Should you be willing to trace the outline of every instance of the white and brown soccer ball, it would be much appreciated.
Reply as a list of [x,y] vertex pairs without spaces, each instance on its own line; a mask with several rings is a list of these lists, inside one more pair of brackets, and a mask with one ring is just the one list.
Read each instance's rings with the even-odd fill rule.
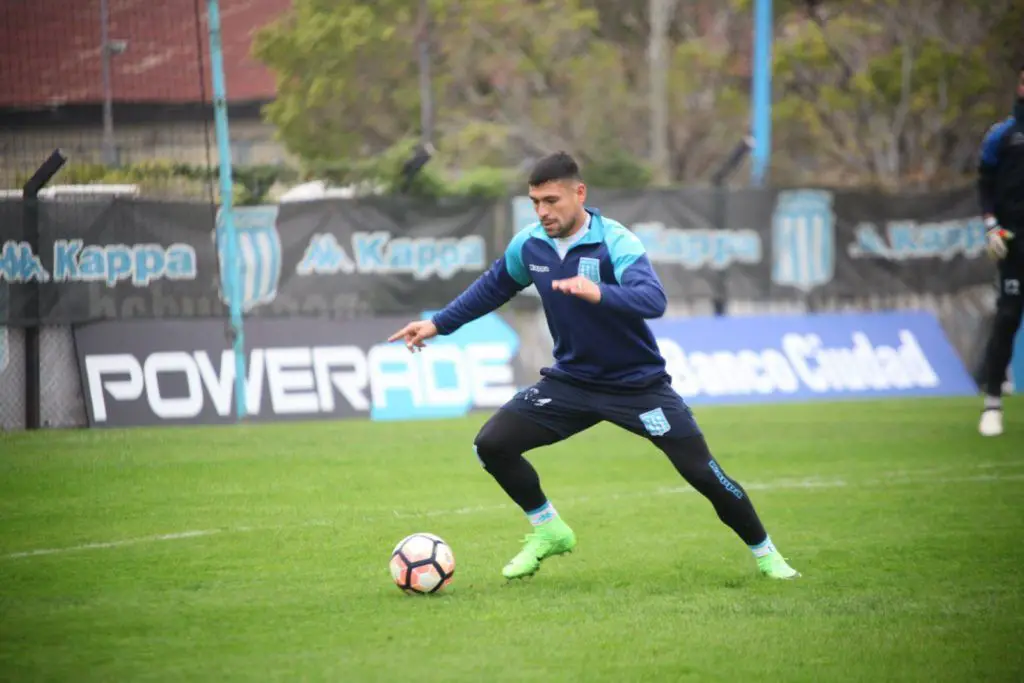
[[389,565],[393,580],[400,589],[410,594],[428,594],[437,593],[450,583],[454,574],[455,566],[454,556],[450,547],[444,540],[432,533],[413,533],[402,540],[394,547]]

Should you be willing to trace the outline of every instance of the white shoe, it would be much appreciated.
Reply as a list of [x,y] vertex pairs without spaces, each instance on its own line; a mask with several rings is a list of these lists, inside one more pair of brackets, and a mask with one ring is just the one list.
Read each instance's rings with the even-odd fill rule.
[[1003,432],[1003,413],[1001,409],[993,408],[983,410],[979,424],[979,433],[983,436],[1000,436]]

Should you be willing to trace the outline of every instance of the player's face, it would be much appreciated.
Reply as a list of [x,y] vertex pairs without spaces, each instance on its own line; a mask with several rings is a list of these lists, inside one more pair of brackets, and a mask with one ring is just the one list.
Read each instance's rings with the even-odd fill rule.
[[552,238],[561,238],[569,236],[577,226],[582,215],[587,190],[583,183],[572,181],[551,181],[540,185],[530,187],[529,194],[538,217],[547,235]]

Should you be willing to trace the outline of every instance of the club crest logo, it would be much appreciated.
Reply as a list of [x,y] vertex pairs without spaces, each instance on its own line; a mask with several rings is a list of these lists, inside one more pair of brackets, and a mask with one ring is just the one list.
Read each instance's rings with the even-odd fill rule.
[[600,264],[599,259],[587,257],[579,258],[578,271],[578,275],[587,279],[595,283],[600,283]]
[[835,268],[835,216],[832,205],[833,197],[831,192],[815,190],[780,191],[772,218],[773,263],[772,279],[776,284],[790,286],[806,293],[833,280]]
[[650,435],[655,436],[661,436],[669,432],[671,427],[661,407],[656,409],[640,414],[639,417],[643,425]]
[[[281,276],[283,256],[281,240],[276,226],[278,206],[237,207],[232,212],[238,239],[238,259],[240,275],[240,292],[243,311],[248,312],[258,305],[269,303],[275,299]],[[227,293],[229,289],[227,261],[227,242],[222,215],[218,211],[216,237],[220,267],[221,300],[226,304],[230,303]]]

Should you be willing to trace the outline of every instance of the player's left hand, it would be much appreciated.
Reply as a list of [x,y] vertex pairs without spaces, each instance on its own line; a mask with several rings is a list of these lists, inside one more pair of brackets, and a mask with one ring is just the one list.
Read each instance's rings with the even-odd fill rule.
[[554,290],[580,298],[590,303],[595,304],[601,300],[601,291],[599,285],[584,277],[579,276],[566,279],[553,281],[552,286]]

